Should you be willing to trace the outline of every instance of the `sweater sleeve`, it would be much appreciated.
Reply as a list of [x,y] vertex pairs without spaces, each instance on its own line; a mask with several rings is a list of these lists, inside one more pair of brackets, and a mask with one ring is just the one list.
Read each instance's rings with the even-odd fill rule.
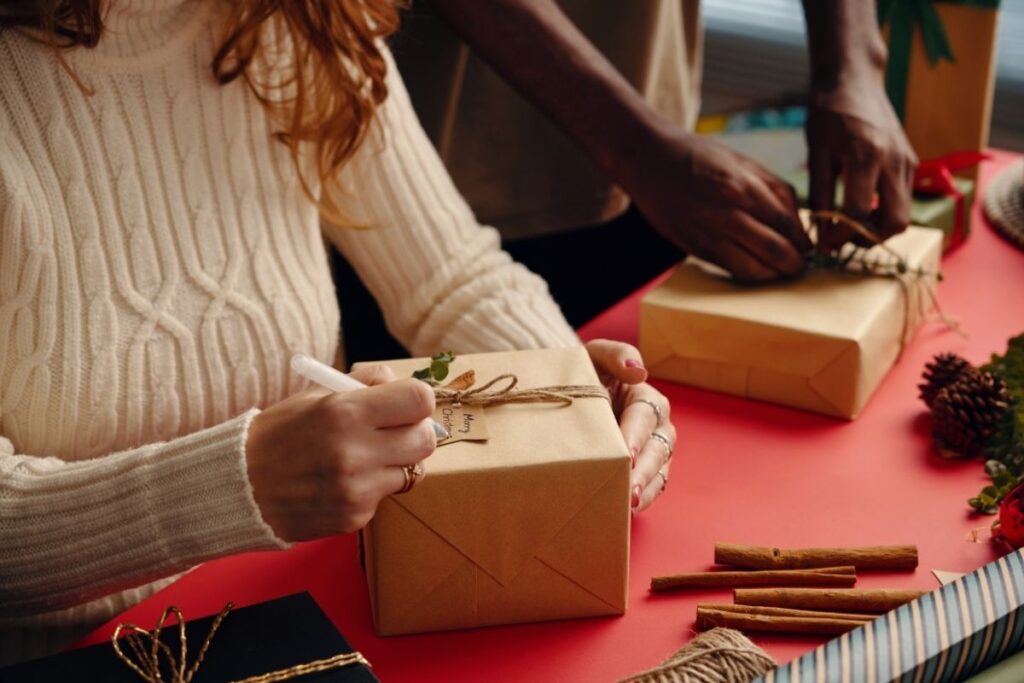
[[242,551],[285,547],[261,517],[248,480],[244,450],[249,425],[257,410],[251,410],[235,418],[190,435],[84,461],[68,462],[55,458],[16,454],[9,439],[0,438],[0,617],[17,617],[64,608],[184,570],[204,560]]
[[389,52],[384,51],[388,64],[388,97],[379,109],[369,136],[341,173],[339,206],[356,227],[324,226],[328,236],[345,255],[382,308],[389,331],[415,355],[428,355],[443,350],[474,352],[577,345],[579,341],[549,293],[546,283],[502,251],[497,230],[480,226],[456,188],[416,117],[406,90]]

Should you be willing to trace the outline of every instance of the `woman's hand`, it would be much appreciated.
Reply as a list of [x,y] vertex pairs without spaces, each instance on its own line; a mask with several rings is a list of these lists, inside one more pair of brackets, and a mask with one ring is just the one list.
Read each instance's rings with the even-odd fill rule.
[[433,452],[437,444],[429,419],[436,405],[430,386],[416,379],[395,380],[389,368],[377,365],[351,373],[354,377],[371,386],[338,395],[319,388],[306,390],[277,403],[255,417],[250,427],[246,450],[249,477],[263,518],[280,538],[294,542],[354,531],[368,524],[382,499],[400,491],[407,481],[402,467],[419,463]]
[[613,409],[620,422],[620,427],[633,459],[633,469],[630,483],[632,508],[637,512],[649,506],[665,488],[668,480],[672,451],[676,442],[676,430],[670,419],[670,406],[666,397],[646,382],[647,374],[637,349],[628,344],[607,340],[594,340],[587,343],[586,347],[602,382],[611,394]]

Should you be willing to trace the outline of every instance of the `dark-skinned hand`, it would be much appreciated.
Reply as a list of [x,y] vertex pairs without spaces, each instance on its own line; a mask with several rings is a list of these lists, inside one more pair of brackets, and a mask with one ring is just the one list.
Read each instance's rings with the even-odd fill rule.
[[722,267],[741,282],[761,282],[799,275],[805,267],[806,257],[812,246],[799,220],[797,202],[793,188],[754,161],[709,138],[676,130],[665,134],[643,154],[645,170],[639,182],[632,183],[632,197],[637,207],[661,235],[685,251]]
[[[882,240],[904,230],[909,222],[912,182],[917,159],[886,96],[880,76],[866,75],[848,78],[831,89],[812,89],[806,132],[809,150],[810,193],[809,202],[811,210],[835,210],[836,180],[843,179],[842,212],[872,228]],[[842,224],[818,220],[819,250],[831,250],[850,240],[863,246],[870,246],[867,241]]]

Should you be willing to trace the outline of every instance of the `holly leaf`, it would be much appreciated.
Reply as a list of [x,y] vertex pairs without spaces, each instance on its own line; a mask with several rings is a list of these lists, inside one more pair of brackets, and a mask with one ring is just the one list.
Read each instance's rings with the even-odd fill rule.
[[969,499],[968,503],[973,509],[982,514],[993,515],[998,512],[998,504],[990,499],[979,496]]
[[416,379],[424,381],[429,381],[432,379],[431,374],[431,370],[429,367],[414,371],[412,376]]

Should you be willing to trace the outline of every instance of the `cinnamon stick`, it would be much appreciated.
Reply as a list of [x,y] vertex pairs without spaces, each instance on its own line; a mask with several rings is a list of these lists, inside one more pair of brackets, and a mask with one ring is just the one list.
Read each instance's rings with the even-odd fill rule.
[[856,583],[856,573],[853,565],[844,567],[830,567],[813,570],[724,571],[700,572],[651,577],[650,591],[660,591],[683,588],[710,588],[721,587],[728,588],[765,586],[819,586],[850,587]]
[[858,569],[912,569],[918,567],[918,553],[915,545],[906,545],[842,548],[813,548],[789,549],[721,543],[717,543],[715,549],[715,563],[753,569],[807,569],[848,565],[852,565]]
[[738,589],[734,591],[734,603],[743,605],[766,606],[816,610],[831,610],[856,612],[883,613],[925,595],[929,591],[915,590],[872,589],[818,589],[798,588],[754,589]]
[[698,609],[697,620],[697,630],[706,630],[716,627],[724,627],[747,631],[756,631],[797,634],[832,635],[839,635],[855,629],[867,623],[869,619],[861,622],[828,618],[818,618],[745,614],[704,609]]
[[823,618],[850,621],[861,623],[873,620],[875,615],[863,613],[821,611],[762,606],[708,603],[708,604],[697,604],[698,611],[702,609],[720,612],[726,612],[750,615],[781,616],[813,618]]

